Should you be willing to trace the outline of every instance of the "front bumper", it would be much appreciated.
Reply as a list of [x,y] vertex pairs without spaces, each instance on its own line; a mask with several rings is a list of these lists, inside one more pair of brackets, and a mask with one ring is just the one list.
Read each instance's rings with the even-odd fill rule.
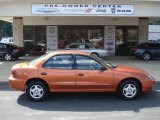
[[148,92],[152,90],[154,83],[155,85],[155,80],[147,80],[143,83],[142,88],[142,92]]

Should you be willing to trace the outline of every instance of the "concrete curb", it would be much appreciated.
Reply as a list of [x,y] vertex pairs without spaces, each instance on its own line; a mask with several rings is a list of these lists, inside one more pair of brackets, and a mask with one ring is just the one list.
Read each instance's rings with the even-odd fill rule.
[[[8,85],[8,81],[0,81],[0,85]],[[156,85],[160,85],[160,81],[156,81],[155,84]]]

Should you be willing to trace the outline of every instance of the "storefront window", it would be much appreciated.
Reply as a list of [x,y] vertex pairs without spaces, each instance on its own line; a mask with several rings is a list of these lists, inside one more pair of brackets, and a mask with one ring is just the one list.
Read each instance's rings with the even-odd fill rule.
[[41,53],[42,55],[45,51],[46,47],[46,26],[24,26],[24,48],[25,46],[26,53],[31,54],[36,54],[34,53],[38,54]]
[[71,43],[80,42],[86,42],[94,45],[95,46],[104,47],[103,37],[104,35],[104,26],[59,26],[58,29],[59,29],[58,34],[59,32],[58,47],[61,48],[65,48],[65,46]]
[[34,26],[25,26],[24,29],[24,42],[29,41],[30,41],[34,42],[35,28]]

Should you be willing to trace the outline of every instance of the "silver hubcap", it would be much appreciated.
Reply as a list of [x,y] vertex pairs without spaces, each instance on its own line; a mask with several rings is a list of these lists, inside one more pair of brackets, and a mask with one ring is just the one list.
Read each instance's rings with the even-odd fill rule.
[[5,60],[10,61],[11,59],[11,55],[10,54],[6,54],[5,56]]
[[35,98],[33,99],[38,99],[42,97],[44,93],[44,89],[39,85],[33,85],[30,89],[30,93],[31,97]]
[[145,59],[143,60],[149,60],[150,59],[150,55],[148,54],[144,54],[143,58]]
[[137,92],[137,87],[136,89],[135,85],[131,84],[128,84],[124,86],[123,91],[124,96],[128,98],[131,98],[135,96]]

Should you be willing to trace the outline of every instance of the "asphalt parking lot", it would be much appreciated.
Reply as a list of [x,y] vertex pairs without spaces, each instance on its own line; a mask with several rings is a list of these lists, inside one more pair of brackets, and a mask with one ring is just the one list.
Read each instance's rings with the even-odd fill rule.
[[107,93],[55,93],[51,94],[49,98],[45,101],[41,102],[34,102],[29,100],[23,92],[15,91],[8,87],[8,85],[0,85],[0,120],[111,120],[148,120],[160,120],[160,85],[155,85],[151,93],[144,94],[137,98],[136,100],[132,101],[127,101],[119,99],[115,94]]
[[[0,102],[0,119],[7,120],[37,120],[35,119],[41,120],[45,120],[43,119],[50,120],[106,120],[110,119],[115,120],[129,120],[127,119],[136,120],[160,120],[160,114],[159,116],[160,110],[160,84],[156,84],[151,92],[143,94],[133,101],[127,101],[120,99],[116,94],[112,93],[56,93],[50,94],[49,98],[45,101],[41,102],[35,102],[31,101],[26,97],[25,93],[11,89],[7,84],[1,84],[3,83],[7,83],[11,70],[12,66],[17,63],[31,60],[36,57],[23,57],[18,60],[9,62],[4,61],[0,61]],[[133,57],[121,57],[113,56],[115,57],[110,57],[105,60],[115,64],[120,64],[132,66],[140,68],[145,70],[153,75],[156,79],[156,81],[160,81],[159,74],[160,76],[160,60],[155,60],[145,61],[137,59]]]
[[[156,82],[160,82],[160,59],[156,59],[148,61],[144,61],[136,58],[132,56],[111,56],[107,58],[106,61],[116,64],[118,64],[132,66],[140,68],[146,71],[152,75],[156,80]],[[8,62],[6,61],[0,60],[0,82],[3,83],[1,82],[6,82],[8,81],[8,77],[9,77],[11,73],[11,69],[13,65],[21,62],[28,61],[32,60],[33,59],[37,57],[28,56],[26,57],[22,57],[20,58],[16,61],[12,61]]]

